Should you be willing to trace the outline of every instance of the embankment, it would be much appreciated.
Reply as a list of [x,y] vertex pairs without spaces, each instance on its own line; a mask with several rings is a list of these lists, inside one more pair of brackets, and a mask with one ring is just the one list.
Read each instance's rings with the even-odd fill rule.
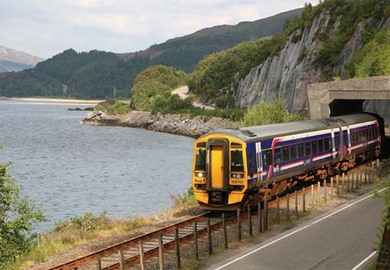
[[206,118],[208,117],[198,116],[194,117],[189,115],[165,114],[167,115],[158,114],[153,114],[149,112],[137,111],[133,111],[125,115],[119,116],[113,116],[101,111],[94,111],[89,113],[82,121],[83,124],[87,124],[101,126],[120,126],[127,127],[142,128],[155,131],[168,133],[196,138],[215,129],[228,127],[228,120],[222,118],[216,117]]

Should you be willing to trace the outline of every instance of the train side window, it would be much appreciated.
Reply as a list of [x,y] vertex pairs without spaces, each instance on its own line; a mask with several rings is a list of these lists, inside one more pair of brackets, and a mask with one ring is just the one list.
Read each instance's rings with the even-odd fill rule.
[[289,147],[283,147],[282,150],[283,156],[282,154],[283,160],[283,161],[287,161],[290,160],[290,154]]
[[305,155],[308,156],[312,154],[310,143],[305,143]]
[[253,153],[249,153],[248,158],[248,164],[249,170],[253,170],[254,168],[254,155]]
[[362,142],[362,132],[361,131],[357,133],[357,142]]
[[291,148],[291,159],[293,160],[298,158],[298,156],[297,145],[292,145]]
[[312,154],[317,154],[318,152],[317,141],[313,141],[311,142],[312,150]]
[[273,163],[272,160],[272,152],[269,148],[269,150],[266,150],[265,153],[265,164],[267,165],[271,165]]
[[375,127],[373,131],[374,138],[377,138],[378,136],[378,131]]
[[325,151],[327,151],[331,150],[330,141],[330,140],[331,139],[327,138],[325,140],[324,138],[324,143]]
[[373,139],[373,129],[371,128],[369,129],[368,130],[368,138],[369,140]]
[[318,149],[319,153],[325,152],[324,151],[324,139],[323,141],[322,139],[318,141]]
[[275,156],[274,159],[275,163],[280,163],[281,161],[281,150],[280,148],[276,148],[274,154],[275,152]]
[[350,137],[351,139],[351,144],[354,144],[355,142],[355,133],[351,133]]
[[365,141],[367,141],[369,136],[369,134],[368,129],[365,129],[364,132]]
[[298,154],[299,158],[305,157],[304,156],[304,145],[305,144],[302,143],[298,144]]

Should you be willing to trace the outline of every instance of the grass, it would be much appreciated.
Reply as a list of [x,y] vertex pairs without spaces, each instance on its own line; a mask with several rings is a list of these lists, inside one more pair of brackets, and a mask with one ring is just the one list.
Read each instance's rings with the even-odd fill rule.
[[122,219],[111,219],[107,217],[106,211],[98,216],[88,213],[83,216],[77,216],[73,217],[69,220],[60,222],[55,225],[55,228],[42,235],[30,251],[15,259],[15,261],[5,265],[5,269],[26,269],[39,263],[47,261],[51,257],[60,254],[60,253],[90,242],[96,239],[127,233],[140,228],[155,225],[164,220],[168,220],[174,217],[184,215],[191,213],[198,205],[190,189],[189,193],[175,196],[171,194],[170,196],[174,204],[172,208],[159,213],[154,216],[148,217],[138,216],[134,216]]

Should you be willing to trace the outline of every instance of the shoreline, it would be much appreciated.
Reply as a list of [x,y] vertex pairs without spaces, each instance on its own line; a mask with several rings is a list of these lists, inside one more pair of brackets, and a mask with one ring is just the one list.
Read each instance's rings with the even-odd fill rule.
[[50,98],[44,98],[38,97],[40,98],[28,97],[10,97],[12,98],[1,97],[0,100],[19,101],[25,102],[22,104],[26,104],[47,105],[69,105],[90,106],[95,106],[100,103],[104,101],[105,100],[98,100],[76,99],[72,99]]
[[80,123],[98,126],[118,126],[136,128],[141,128],[154,131],[179,135],[195,138],[197,138],[213,130],[221,128],[227,128],[229,125],[229,120],[218,117],[213,117],[209,118],[202,116],[193,116],[182,114],[165,114],[165,115],[158,113],[154,115],[150,112],[140,111],[131,111],[129,114],[118,116],[119,115],[111,116],[102,111],[94,111],[90,112]]

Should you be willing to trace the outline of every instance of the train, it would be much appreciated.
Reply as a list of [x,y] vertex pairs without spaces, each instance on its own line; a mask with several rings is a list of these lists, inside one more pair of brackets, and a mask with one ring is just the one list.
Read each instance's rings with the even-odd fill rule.
[[301,183],[309,183],[306,181],[320,181],[345,172],[359,164],[369,160],[379,158],[381,154],[381,143],[384,132],[383,124],[375,114],[361,113],[319,119],[240,128],[229,128],[216,130],[202,136],[195,140],[192,167],[192,185],[195,197],[202,209],[212,211],[230,211],[257,205],[259,201],[271,199]]

